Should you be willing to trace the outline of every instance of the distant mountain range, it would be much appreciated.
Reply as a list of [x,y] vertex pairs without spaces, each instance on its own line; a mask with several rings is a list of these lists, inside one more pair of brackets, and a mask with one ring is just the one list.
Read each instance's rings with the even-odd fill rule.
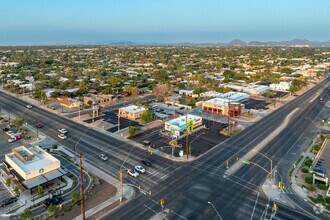
[[237,39],[231,41],[227,43],[193,43],[189,42],[169,43],[141,43],[129,41],[99,41],[94,43],[94,44],[99,45],[107,45],[130,46],[140,46],[138,45],[155,46],[261,46],[259,47],[266,46],[297,46],[320,47],[330,47],[330,40],[328,41],[312,41],[305,39],[301,39],[297,38],[292,40],[286,41],[253,41],[247,42]]

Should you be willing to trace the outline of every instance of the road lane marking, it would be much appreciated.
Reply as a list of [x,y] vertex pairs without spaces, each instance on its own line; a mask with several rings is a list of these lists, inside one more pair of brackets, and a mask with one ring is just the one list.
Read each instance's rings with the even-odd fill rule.
[[252,220],[255,210],[256,206],[260,193],[258,191],[257,197],[255,201],[254,207],[252,212],[251,215],[250,220]]

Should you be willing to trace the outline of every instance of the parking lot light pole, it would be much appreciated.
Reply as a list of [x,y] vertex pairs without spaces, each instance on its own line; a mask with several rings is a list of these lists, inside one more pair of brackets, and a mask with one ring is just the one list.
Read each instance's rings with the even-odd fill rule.
[[219,213],[213,204],[209,201],[207,203],[211,205],[217,214],[220,219],[223,220]]

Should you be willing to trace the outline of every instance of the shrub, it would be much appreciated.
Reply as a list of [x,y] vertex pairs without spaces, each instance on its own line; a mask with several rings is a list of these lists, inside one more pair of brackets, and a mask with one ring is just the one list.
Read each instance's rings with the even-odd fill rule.
[[55,144],[53,145],[52,146],[53,149],[57,149],[58,147],[59,146]]
[[329,204],[330,204],[330,197],[326,197],[325,200],[326,203]]
[[309,168],[307,166],[303,166],[305,167],[302,167],[301,171],[304,173],[308,173],[309,172]]
[[304,163],[304,166],[306,166],[310,167],[312,165],[313,161],[310,159],[306,159]]
[[306,189],[310,191],[315,191],[315,187],[313,186],[305,186]]
[[320,145],[315,145],[314,148],[314,150],[319,151],[321,147]]
[[322,183],[318,183],[317,185],[319,189],[323,190],[327,190],[328,187],[324,184]]
[[312,176],[309,176],[305,177],[305,182],[309,184],[312,184],[313,182],[313,177]]

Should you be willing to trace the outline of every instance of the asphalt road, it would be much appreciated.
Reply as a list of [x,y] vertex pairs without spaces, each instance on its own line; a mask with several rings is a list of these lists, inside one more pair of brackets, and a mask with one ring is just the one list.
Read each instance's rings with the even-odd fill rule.
[[[121,164],[126,158],[127,153],[131,151],[131,155],[124,169],[138,163],[141,158],[149,157],[155,163],[153,168],[149,169],[146,175],[142,176],[136,181],[126,177],[125,180],[134,184],[141,184],[142,188],[150,189],[153,193],[151,197],[140,194],[127,203],[108,214],[104,219],[147,219],[162,211],[158,200],[164,197],[166,217],[170,219],[218,219],[217,213],[207,201],[211,201],[223,219],[260,219],[267,209],[267,218],[270,218],[272,202],[267,199],[260,189],[260,184],[267,178],[267,174],[259,168],[254,166],[246,166],[240,169],[235,175],[228,178],[222,178],[225,171],[225,161],[229,158],[229,163],[233,165],[236,155],[240,157],[250,150],[259,143],[280,125],[286,116],[295,109],[299,108],[298,112],[283,132],[266,146],[262,151],[274,161],[274,166],[290,149],[294,142],[298,139],[308,126],[308,121],[303,119],[307,115],[310,119],[314,118],[328,99],[329,90],[326,84],[328,80],[310,90],[240,133],[234,137],[228,139],[194,162],[188,163],[175,163],[155,155],[149,156],[146,152],[139,149],[134,149],[123,141],[115,139],[93,130],[86,130],[87,128],[77,123],[68,120],[62,117],[45,111],[37,107],[25,112],[28,122],[33,122],[38,119],[45,125],[42,132],[56,139],[57,129],[63,127],[69,130],[69,138],[64,144],[72,148],[84,132],[87,132],[78,145],[78,152],[81,152],[100,168],[106,172],[116,175]],[[290,195],[299,206],[293,209],[280,205],[275,218],[282,219],[308,219],[325,218],[314,213],[311,207],[294,195]],[[0,92],[0,106],[17,114],[23,111],[27,103]],[[108,162],[104,162],[97,159],[97,154],[104,151],[109,152],[111,156]],[[263,157],[258,156],[252,159],[260,165],[269,166],[269,161]],[[324,102],[320,102],[318,98],[313,99],[322,85],[322,92],[318,96],[323,98]]]

